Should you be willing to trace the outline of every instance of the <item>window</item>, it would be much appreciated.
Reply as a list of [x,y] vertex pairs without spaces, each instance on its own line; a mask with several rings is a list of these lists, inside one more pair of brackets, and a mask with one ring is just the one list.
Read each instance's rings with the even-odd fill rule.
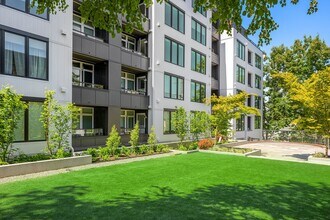
[[[197,8],[197,11],[201,14],[206,17],[206,13],[205,9],[201,6]],[[196,1],[192,0],[192,5],[193,9],[195,6],[195,2]]]
[[165,72],[164,77],[164,97],[167,98],[175,99],[184,100],[184,80],[183,78],[172,75],[166,74]]
[[261,77],[257,75],[255,77],[255,87],[259,89],[261,89]]
[[206,27],[198,22],[194,19],[192,17],[191,38],[192,36],[192,40],[193,39],[200,43],[204,45],[206,45]]
[[252,74],[250,73],[248,73],[248,86],[251,87],[252,87]]
[[205,98],[206,98],[206,86],[205,84],[193,81],[191,81],[191,100],[192,102],[196,102],[203,103]]
[[251,66],[252,64],[252,52],[248,50],[248,62]]
[[35,102],[29,101],[31,102],[27,102],[28,108],[24,111],[20,112],[21,116],[20,121],[19,119],[18,125],[14,132],[14,138],[15,142],[19,142],[38,141],[44,141],[45,139],[45,134],[42,122],[41,123],[40,118],[42,110],[42,102]]
[[261,109],[261,97],[259,96],[255,96],[255,108],[260,109]]
[[236,81],[240,83],[245,84],[245,69],[238,65],[237,64],[236,77]]
[[245,129],[245,116],[243,115],[241,115],[240,118],[236,119],[236,131],[244,131]]
[[80,110],[78,118],[79,120],[77,128],[82,129],[93,129],[94,127],[94,108],[88,107],[81,107]]
[[[37,8],[38,4],[36,3],[34,7],[30,7],[30,3],[31,5],[33,0],[4,0],[4,4],[9,7],[14,8],[27,13],[37,16],[41,18],[48,19],[48,9],[45,10],[42,14],[38,14],[37,12]],[[1,0],[0,3],[1,5]]]
[[3,44],[4,46],[1,52],[4,54],[4,62],[0,62],[4,65],[3,69],[5,74],[30,78],[46,80],[48,79],[48,46],[47,42],[15,34],[14,33],[4,32]]
[[78,86],[94,88],[103,88],[103,86],[94,84],[94,65],[89,63],[86,63],[74,60],[73,62],[72,75],[72,81],[73,85]]
[[168,38],[165,38],[165,61],[178,65],[184,67],[184,45],[172,40]]
[[237,39],[237,56],[241,59],[245,61],[245,45],[239,41]]
[[122,72],[121,75],[121,90],[127,92],[135,91],[135,75],[130,73]]
[[261,57],[259,55],[255,54],[255,66],[260,69],[261,69]]
[[196,51],[192,50],[191,51],[191,70],[199,72],[199,73],[206,74],[206,56]]
[[163,133],[166,134],[171,134],[175,133],[175,129],[173,121],[173,117],[175,113],[175,111],[173,110],[164,110],[163,115]]
[[135,111],[133,110],[121,110],[120,125],[121,129],[121,133],[123,134],[128,133],[133,129],[135,122]]
[[251,107],[252,105],[252,97],[253,96],[249,95],[247,101],[247,106]]
[[136,40],[135,38],[125,34],[122,34],[122,47],[134,51],[136,50]]
[[251,116],[248,116],[247,119],[247,130],[250,131],[252,130],[251,123]]
[[79,33],[83,33],[87,35],[88,36],[95,36],[95,29],[90,21],[87,21],[83,22],[81,17],[79,15],[75,14],[73,14],[73,30]]
[[185,31],[185,13],[181,10],[176,7],[170,3],[166,1],[165,6],[165,24],[177,30],[182,33],[186,32]]
[[255,129],[261,129],[261,116],[255,116],[255,126],[254,124]]

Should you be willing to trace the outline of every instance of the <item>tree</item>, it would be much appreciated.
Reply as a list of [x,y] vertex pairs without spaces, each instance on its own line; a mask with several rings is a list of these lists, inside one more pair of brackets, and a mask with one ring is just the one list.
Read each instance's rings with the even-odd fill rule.
[[13,152],[12,144],[14,140],[14,131],[17,127],[18,123],[21,118],[23,114],[21,114],[27,106],[22,100],[22,96],[18,94],[9,86],[4,86],[0,91],[0,149],[0,161],[7,162],[11,153]]
[[119,134],[115,125],[113,125],[110,133],[108,139],[107,137],[106,146],[109,150],[110,154],[112,154],[112,156],[119,147],[121,143],[121,138]]
[[212,105],[212,109],[211,122],[213,127],[215,131],[215,136],[217,140],[222,139],[226,139],[228,136],[231,127],[230,122],[232,119],[236,119],[243,115],[252,114],[260,116],[258,109],[251,107],[245,105],[245,102],[249,95],[244,92],[235,95],[223,96],[218,96],[214,95],[206,102]]
[[51,90],[45,91],[45,100],[43,104],[43,109],[41,115],[40,120],[43,124],[43,127],[45,131],[46,145],[46,150],[50,155],[54,155],[59,150],[63,151],[70,147],[69,141],[69,137],[72,131],[78,123],[78,115],[79,109],[72,104],[62,105],[57,102],[54,98],[55,92]]
[[283,73],[274,75],[274,77],[278,78],[284,83],[284,87],[287,89],[289,98],[297,103],[293,108],[299,110],[299,117],[293,120],[292,122],[298,129],[313,132],[323,137],[327,140],[325,151],[325,155],[328,156],[329,143],[330,135],[330,66],[324,70],[315,73],[311,75],[311,77],[303,82],[300,82],[299,78],[292,73]]
[[180,140],[181,144],[187,135],[189,126],[188,125],[188,119],[187,114],[184,108],[182,107],[180,107],[174,112],[172,120],[173,120],[174,132],[176,133]]
[[[251,21],[245,33],[254,35],[260,29],[259,40],[259,44],[269,44],[271,38],[270,33],[278,28],[278,24],[274,20],[271,14],[271,9],[278,5],[285,7],[290,0],[237,0],[233,1],[223,0],[194,0],[194,10],[197,11],[201,6],[206,10],[213,11],[212,16],[212,22],[216,22],[221,21],[218,27],[218,32],[231,31],[231,27],[235,24],[238,28],[242,26],[243,17],[247,17]],[[122,31],[123,29],[120,18],[122,16],[126,17],[126,23],[125,28],[128,32],[132,31],[134,27],[142,28],[142,24],[146,19],[141,13],[139,5],[143,2],[148,9],[152,4],[154,0],[119,0],[115,1],[111,0],[83,0],[80,9],[83,21],[90,20],[95,27],[106,30],[113,35]],[[55,13],[58,11],[64,11],[68,8],[67,0],[32,0],[32,6],[37,5],[37,12],[42,14],[47,7],[51,13]],[[312,14],[318,10],[318,0],[309,0],[310,4],[307,13]],[[297,4],[300,0],[291,0],[291,4]],[[161,3],[165,0],[156,0],[157,3]]]
[[272,75],[284,72],[290,72],[296,75],[298,79],[302,82],[310,77],[315,72],[325,69],[330,62],[330,49],[325,42],[321,40],[318,35],[314,38],[305,36],[303,40],[296,40],[292,46],[288,47],[281,45],[277,47],[273,47],[271,51],[270,57],[266,58],[267,62],[265,66],[265,94],[266,98],[265,107],[265,128],[268,130],[277,130],[289,125],[293,119],[297,117],[298,113],[290,106],[294,105],[293,101],[288,98],[286,89],[282,87],[280,80]]
[[149,134],[147,142],[149,146],[154,147],[157,143],[157,139],[155,131],[155,127],[153,125],[151,128],[151,132]]
[[194,112],[190,113],[190,132],[193,136],[194,141],[198,141],[200,135],[204,133],[205,134],[210,128],[210,115],[203,111]]
[[138,146],[139,142],[139,137],[140,131],[139,126],[139,122],[137,121],[133,129],[130,133],[130,140],[129,142],[133,148]]

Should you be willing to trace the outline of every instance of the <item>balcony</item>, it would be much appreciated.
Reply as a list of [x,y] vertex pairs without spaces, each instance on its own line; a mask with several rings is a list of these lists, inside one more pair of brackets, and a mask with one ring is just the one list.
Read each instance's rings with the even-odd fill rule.
[[120,98],[121,102],[121,108],[134,109],[139,109],[144,110],[148,109],[149,101],[149,96],[139,94],[139,92],[131,93],[127,93],[122,91],[121,94]]
[[217,31],[215,27],[212,26],[212,41],[219,41],[220,39],[220,35]]
[[212,52],[212,65],[219,65],[219,55],[218,55],[214,52]]
[[219,90],[219,81],[216,79],[212,77],[211,80],[211,89],[214,90]]
[[138,52],[134,51],[124,48],[122,48],[121,58],[122,62],[122,64],[128,67],[133,67],[131,68],[136,69],[142,71],[148,71],[149,65],[149,58],[145,56]]
[[73,32],[73,52],[90,56],[98,58],[98,59],[107,60],[109,59],[109,45],[95,38],[93,38]]

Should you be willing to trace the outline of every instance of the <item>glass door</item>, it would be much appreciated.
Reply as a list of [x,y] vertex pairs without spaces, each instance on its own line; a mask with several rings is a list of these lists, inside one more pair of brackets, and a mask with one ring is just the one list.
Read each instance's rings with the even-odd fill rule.
[[147,81],[145,76],[141,77],[138,77],[137,80],[137,91],[140,93],[138,94],[142,94],[145,95],[146,93],[146,91]]
[[136,116],[139,123],[140,132],[141,134],[145,134],[146,132],[145,133],[146,129],[146,114],[144,113],[137,113]]

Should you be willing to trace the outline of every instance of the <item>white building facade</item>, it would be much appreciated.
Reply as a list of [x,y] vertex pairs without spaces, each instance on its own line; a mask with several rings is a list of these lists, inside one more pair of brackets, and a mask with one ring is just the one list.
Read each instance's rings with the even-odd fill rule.
[[247,106],[255,107],[260,111],[260,116],[252,115],[243,116],[239,119],[233,120],[232,125],[235,139],[244,139],[246,140],[251,138],[262,139],[263,97],[263,53],[258,46],[241,33],[234,28],[232,28],[232,32],[230,36],[227,33],[221,34],[220,63],[220,95],[231,95],[239,93],[240,91],[244,91],[250,95],[246,103]]

